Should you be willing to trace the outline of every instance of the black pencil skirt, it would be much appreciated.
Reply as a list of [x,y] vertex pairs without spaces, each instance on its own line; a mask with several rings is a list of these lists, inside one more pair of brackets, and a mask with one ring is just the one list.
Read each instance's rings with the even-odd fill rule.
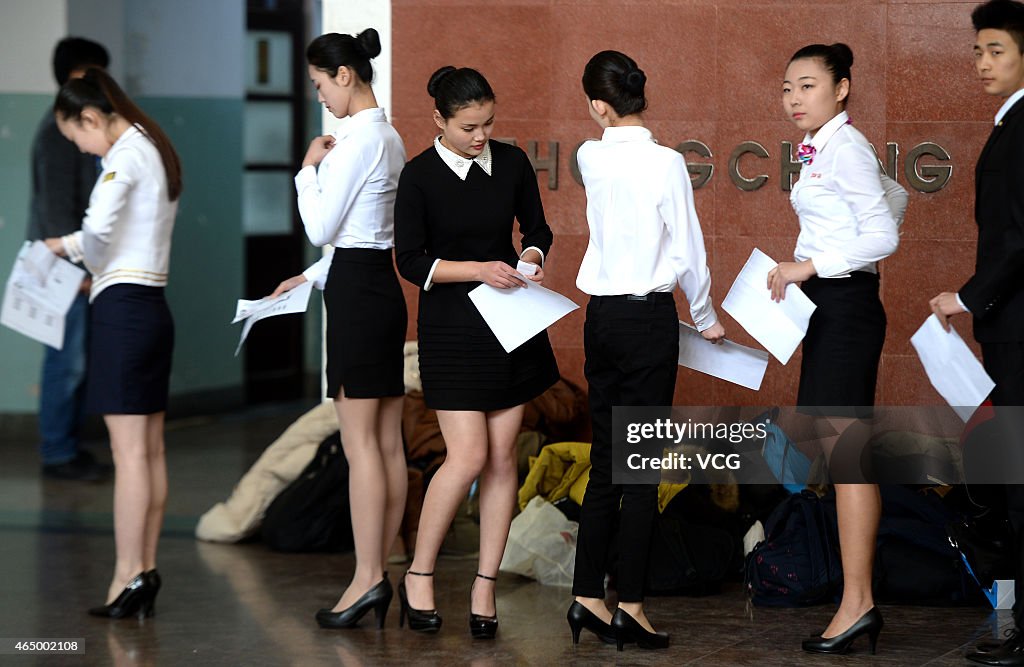
[[838,408],[836,416],[857,416],[859,411],[849,410],[858,406],[873,406],[879,362],[886,332],[886,315],[879,297],[879,278],[876,274],[856,270],[849,278],[825,279],[813,277],[802,284],[802,289],[817,306],[810,320],[807,334],[803,342],[803,352],[797,406],[830,406]]
[[162,288],[129,284],[116,284],[103,290],[92,302],[87,365],[86,411],[95,414],[153,414],[166,410],[174,339],[174,324]]
[[336,248],[324,292],[324,298],[327,311],[327,395],[335,399],[343,386],[345,396],[351,398],[374,398],[400,396],[404,395],[404,347],[407,323],[407,313],[404,297],[392,262],[392,249]]

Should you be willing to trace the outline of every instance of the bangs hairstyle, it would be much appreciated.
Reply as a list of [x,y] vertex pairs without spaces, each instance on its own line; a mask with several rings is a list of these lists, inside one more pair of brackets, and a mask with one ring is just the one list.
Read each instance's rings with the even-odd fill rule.
[[607,50],[600,52],[592,57],[585,67],[582,80],[584,90],[590,100],[600,100],[610,105],[619,117],[640,113],[647,108],[647,101],[644,93],[646,76],[633,59],[618,51]]
[[363,83],[372,84],[373,69],[369,61],[381,53],[381,46],[378,32],[372,28],[368,28],[354,37],[348,34],[330,33],[319,36],[310,43],[306,51],[306,57],[308,64],[332,77],[337,76],[338,69],[343,66],[352,70]]
[[117,84],[104,70],[90,67],[83,78],[72,79],[65,83],[58,92],[53,109],[55,114],[62,120],[80,122],[82,113],[88,107],[92,107],[107,115],[115,113],[133,125],[140,127],[159,152],[166,172],[169,201],[175,201],[180,197],[183,187],[180,159],[169,139],[157,123],[150,118],[130,100]]
[[971,14],[972,24],[976,33],[984,29],[1003,30],[1010,34],[1020,52],[1024,54],[1024,4],[1010,0],[992,0],[975,8]]
[[429,79],[427,87],[428,94],[434,99],[436,109],[445,120],[451,118],[461,109],[477,103],[495,102],[495,96],[487,80],[477,70],[470,68],[456,68],[452,66],[445,66],[434,72]]

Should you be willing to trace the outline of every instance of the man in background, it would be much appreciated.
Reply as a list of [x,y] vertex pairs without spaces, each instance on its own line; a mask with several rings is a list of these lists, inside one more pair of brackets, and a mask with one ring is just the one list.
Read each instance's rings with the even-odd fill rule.
[[[91,280],[87,278],[66,316],[63,348],[59,350],[46,346],[41,376],[38,418],[41,440],[40,449],[43,476],[56,479],[98,481],[110,475],[111,467],[96,461],[92,454],[80,448],[80,430],[83,414],[89,312],[88,297]],[[32,240],[64,236],[80,229],[98,173],[98,158],[79,151],[76,146],[61,135],[52,111],[48,108],[33,139],[31,193],[27,239]],[[109,54],[102,45],[87,39],[69,37],[60,41],[55,48],[52,65],[56,82],[62,86],[69,78],[82,76],[89,66],[108,67]]]

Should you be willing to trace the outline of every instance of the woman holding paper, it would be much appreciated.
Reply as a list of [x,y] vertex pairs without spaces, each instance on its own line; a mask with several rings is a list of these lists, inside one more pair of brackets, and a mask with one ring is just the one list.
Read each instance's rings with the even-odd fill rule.
[[[906,191],[880,173],[878,161],[867,140],[852,124],[845,110],[850,91],[853,54],[846,44],[812,45],[799,49],[790,60],[782,85],[783,107],[793,123],[807,134],[797,150],[803,166],[790,198],[801,224],[793,262],[781,262],[767,274],[767,285],[776,301],[784,298],[787,285],[796,282],[816,305],[805,337],[797,403],[801,406],[830,406],[813,412],[825,416],[838,434],[844,434],[854,422],[858,406],[873,406],[878,365],[886,331],[886,316],[880,300],[877,262],[892,254],[899,244],[897,227],[907,203]],[[872,653],[883,622],[871,596],[872,568],[881,503],[877,484],[835,484],[844,582],[843,595],[838,611],[822,633],[803,642],[806,652],[844,653],[858,636],[868,634]],[[826,455],[834,466],[841,454],[831,457],[838,435],[824,441]]]
[[152,616],[160,581],[156,568],[157,549],[167,495],[164,428],[175,326],[165,299],[172,231],[182,188],[181,163],[168,137],[155,122],[143,113],[102,69],[89,69],[83,78],[70,80],[61,87],[54,106],[59,131],[82,151],[102,157],[102,171],[93,190],[81,231],[45,241],[51,250],[85,266],[92,273],[90,343],[88,361],[86,410],[104,417],[115,465],[114,514],[116,561],[105,604],[88,610],[91,615],[113,619]]
[[[467,295],[481,283],[497,289],[525,289],[544,280],[543,263],[553,238],[545,219],[535,173],[525,153],[519,148],[490,140],[495,120],[495,96],[487,80],[476,70],[447,66],[433,73],[427,87],[435,105],[433,120],[440,132],[431,147],[410,161],[401,175],[395,207],[396,255],[401,276],[420,287],[418,325],[420,371],[426,404],[437,411],[448,454],[430,482],[422,509],[414,560],[399,590],[402,612],[413,630],[436,633],[442,621],[434,606],[433,570],[440,546],[460,502],[465,498],[474,480],[480,477],[480,549],[478,574],[472,587],[469,624],[473,637],[492,638],[496,634],[495,581],[513,514],[517,484],[515,446],[525,403],[549,388],[558,378],[558,369],[544,330],[511,352],[505,351]],[[514,219],[523,235],[521,255],[513,246]],[[518,273],[517,262],[529,264]]]
[[[566,614],[575,643],[584,627],[619,647],[634,641],[643,648],[667,648],[670,636],[655,631],[643,612],[643,593],[649,542],[657,505],[657,485],[612,484],[612,406],[671,406],[678,366],[679,326],[673,292],[677,283],[686,295],[694,323],[704,338],[715,344],[726,336],[712,305],[704,244],[685,162],[679,152],[658,145],[644,125],[646,75],[630,57],[612,50],[596,54],[586,66],[582,80],[592,118],[604,129],[602,140],[583,143],[577,157],[586,192],[590,239],[577,279],[577,286],[590,296],[584,332],[585,366],[593,428],[592,466],[581,512],[573,589],[575,600]],[[607,556],[618,527],[618,607],[613,616],[603,602]]]
[[356,559],[352,580],[333,608],[318,610],[315,620],[324,628],[352,628],[372,609],[381,628],[394,592],[382,566],[400,529],[407,493],[407,472],[401,432],[401,421],[404,390],[404,345],[407,322],[405,300],[392,263],[394,197],[405,158],[403,142],[378,105],[372,87],[373,71],[370,61],[382,51],[377,31],[370,27],[356,36],[328,33],[313,40],[307,49],[308,73],[320,100],[335,117],[346,119],[339,132],[314,139],[295,178],[299,211],[309,240],[316,246],[331,245],[334,251],[301,274],[280,284],[273,297],[310,279],[323,290],[327,314],[327,395],[335,400],[343,449],[349,464],[349,495]]

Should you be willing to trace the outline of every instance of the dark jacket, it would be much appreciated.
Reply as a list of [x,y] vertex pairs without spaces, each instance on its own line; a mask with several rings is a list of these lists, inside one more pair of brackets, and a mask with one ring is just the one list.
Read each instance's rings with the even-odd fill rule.
[[975,273],[959,291],[960,298],[974,316],[974,336],[981,343],[1024,341],[1024,99],[1015,103],[993,130],[978,160],[975,177],[976,188],[975,217],[979,229]]
[[52,112],[47,112],[38,128],[32,144],[32,187],[27,234],[27,240],[33,240],[67,235],[80,229],[93,187],[98,175],[98,157],[80,152],[76,146],[61,135]]

